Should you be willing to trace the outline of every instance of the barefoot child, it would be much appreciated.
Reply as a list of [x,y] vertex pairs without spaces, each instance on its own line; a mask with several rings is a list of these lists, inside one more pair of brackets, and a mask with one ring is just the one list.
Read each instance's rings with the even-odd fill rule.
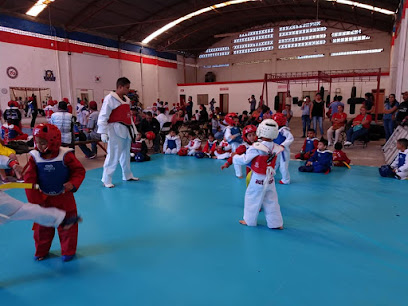
[[245,195],[244,218],[239,223],[250,226],[256,226],[259,212],[261,208],[263,208],[268,227],[272,229],[283,229],[283,221],[279,206],[274,177],[275,173],[274,169],[276,161],[277,155],[282,152],[282,147],[272,142],[278,135],[278,125],[273,119],[266,119],[258,125],[257,134],[260,141],[253,144],[243,155],[233,154],[233,164],[242,165],[250,164],[253,172]]

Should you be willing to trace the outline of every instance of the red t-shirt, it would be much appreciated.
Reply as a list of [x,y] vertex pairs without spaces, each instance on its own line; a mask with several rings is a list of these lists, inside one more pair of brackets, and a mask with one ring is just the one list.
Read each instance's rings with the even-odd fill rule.
[[343,112],[344,113],[337,113],[333,114],[332,119],[334,129],[335,128],[343,127],[345,124],[345,119],[347,119],[347,114]]
[[[357,116],[353,121],[354,122],[361,122],[367,119],[368,123],[363,125],[363,126],[365,129],[369,129],[371,121],[372,121],[372,119],[371,115],[368,114],[364,115],[361,114]],[[365,119],[364,118],[365,116]]]

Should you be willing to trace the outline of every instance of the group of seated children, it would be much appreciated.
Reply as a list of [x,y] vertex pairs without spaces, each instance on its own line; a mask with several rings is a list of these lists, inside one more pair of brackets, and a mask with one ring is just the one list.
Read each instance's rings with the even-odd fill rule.
[[306,165],[299,167],[299,171],[302,172],[329,173],[331,170],[332,165],[342,167],[347,166],[348,168],[351,161],[343,151],[342,152],[343,145],[339,142],[336,143],[334,153],[327,149],[328,145],[328,141],[323,138],[319,140],[315,137],[315,132],[313,129],[309,129],[307,133],[307,137],[305,140],[301,150],[295,157],[297,159],[306,160]]
[[380,175],[383,177],[392,177],[397,179],[402,180],[408,179],[408,139],[402,138],[397,140],[396,147],[398,151],[398,154],[390,165],[384,165],[379,168]]

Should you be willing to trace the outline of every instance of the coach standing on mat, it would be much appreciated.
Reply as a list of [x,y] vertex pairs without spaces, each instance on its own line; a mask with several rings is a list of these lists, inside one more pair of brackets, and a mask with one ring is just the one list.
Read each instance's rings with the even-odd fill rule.
[[105,187],[110,188],[115,187],[112,183],[112,176],[119,162],[122,169],[122,179],[128,181],[138,181],[139,179],[133,176],[130,167],[130,148],[133,135],[137,132],[132,120],[130,112],[130,99],[125,95],[129,93],[130,82],[127,78],[123,77],[117,80],[116,87],[116,91],[109,94],[105,97],[103,103],[98,119],[98,133],[101,134],[101,141],[108,143],[107,154],[103,169],[102,181]]

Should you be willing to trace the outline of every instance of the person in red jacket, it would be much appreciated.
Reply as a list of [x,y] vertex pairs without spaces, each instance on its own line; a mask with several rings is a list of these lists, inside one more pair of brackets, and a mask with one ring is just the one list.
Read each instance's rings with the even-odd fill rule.
[[[55,125],[44,123],[36,126],[33,131],[35,150],[30,151],[30,156],[27,169],[24,176],[25,182],[39,184],[40,190],[26,190],[27,199],[30,203],[37,204],[43,207],[54,207],[65,211],[67,217],[77,217],[77,211],[76,204],[73,193],[77,191],[85,177],[85,169],[75,156],[72,149],[61,147],[61,134],[59,130]],[[34,223],[33,229],[36,252],[35,253],[35,259],[39,261],[44,259],[48,256],[49,252],[55,232],[55,228],[47,227]],[[58,231],[61,247],[62,261],[68,261],[72,260],[76,253],[78,230],[78,225],[76,224],[67,230],[58,226]]]
[[344,151],[342,151],[343,146],[342,145],[340,142],[337,142],[334,147],[335,149],[333,153],[333,165],[336,166],[340,167],[344,167],[350,164],[351,162],[351,160],[349,159]]
[[211,157],[215,156],[215,151],[218,143],[213,134],[210,133],[208,136],[208,139],[204,147],[202,152],[208,155],[208,157],[213,158]]
[[302,147],[300,153],[296,154],[294,158],[302,160],[307,160],[316,152],[319,140],[315,137],[316,134],[314,129],[309,129],[307,133],[307,138],[306,138]]

